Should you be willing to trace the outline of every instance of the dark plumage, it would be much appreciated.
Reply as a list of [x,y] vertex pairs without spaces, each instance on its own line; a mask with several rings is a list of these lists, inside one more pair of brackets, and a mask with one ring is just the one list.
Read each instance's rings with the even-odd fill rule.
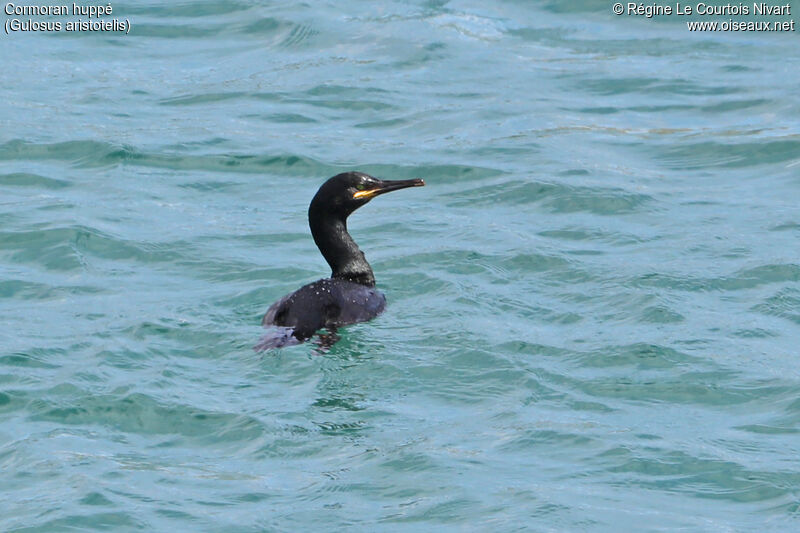
[[333,331],[340,326],[371,320],[384,310],[386,302],[385,296],[375,288],[374,274],[368,262],[348,232],[346,223],[349,215],[378,195],[408,187],[423,186],[425,181],[419,179],[392,181],[381,180],[360,172],[348,172],[332,177],[321,186],[309,206],[308,215],[310,228],[315,242],[332,270],[331,276],[306,285],[275,302],[268,310],[263,319],[263,325],[271,328],[271,332],[263,337],[255,349],[262,350],[296,344],[305,341],[317,331],[324,328]]

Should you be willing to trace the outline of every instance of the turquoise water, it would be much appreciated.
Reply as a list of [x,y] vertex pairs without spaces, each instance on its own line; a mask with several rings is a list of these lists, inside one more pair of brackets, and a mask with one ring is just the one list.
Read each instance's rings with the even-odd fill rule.
[[[791,531],[800,527],[800,257],[800,57],[797,33],[690,33],[680,18],[615,17],[606,1],[317,3],[212,2],[114,2],[114,16],[131,19],[131,34],[2,34],[0,126],[0,531],[226,531]],[[390,304],[379,319],[342,330],[342,340],[322,355],[312,342],[267,354],[253,353],[262,313],[278,297],[329,272],[308,233],[305,208],[321,182],[335,173],[355,168],[389,179],[424,177],[428,186],[380,197],[351,217],[349,227],[369,259]]]

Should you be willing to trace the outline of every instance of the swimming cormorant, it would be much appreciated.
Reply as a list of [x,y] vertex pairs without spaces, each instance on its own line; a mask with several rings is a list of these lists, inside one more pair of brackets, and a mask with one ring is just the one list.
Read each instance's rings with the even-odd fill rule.
[[393,181],[381,180],[361,172],[346,172],[328,179],[319,189],[310,204],[308,212],[309,224],[314,241],[331,268],[331,276],[306,285],[275,302],[266,312],[262,324],[273,329],[254,348],[259,351],[302,343],[323,327],[332,332],[339,326],[370,320],[382,312],[386,304],[385,296],[375,288],[374,274],[368,262],[348,232],[346,223],[349,215],[378,195],[405,188],[425,185],[422,179],[399,180]]

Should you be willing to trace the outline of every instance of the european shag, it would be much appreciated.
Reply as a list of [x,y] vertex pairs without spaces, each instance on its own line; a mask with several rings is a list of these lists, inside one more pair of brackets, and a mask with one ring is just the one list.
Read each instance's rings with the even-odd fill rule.
[[387,181],[359,172],[346,172],[328,179],[320,188],[310,203],[308,214],[309,224],[314,241],[331,268],[331,277],[312,282],[278,300],[267,311],[262,322],[264,326],[272,329],[254,348],[259,351],[302,343],[319,330],[326,329],[333,333],[340,326],[371,320],[384,310],[386,302],[385,296],[375,288],[375,279],[371,267],[347,230],[347,217],[377,195],[409,187],[424,186],[424,180],[418,179]]

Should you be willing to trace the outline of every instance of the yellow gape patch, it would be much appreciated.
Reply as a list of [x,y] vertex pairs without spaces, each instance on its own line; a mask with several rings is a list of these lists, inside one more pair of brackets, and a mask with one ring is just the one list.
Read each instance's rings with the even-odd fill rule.
[[371,189],[373,190],[369,190],[359,191],[353,194],[353,198],[356,199],[364,198],[368,198],[376,194],[379,190],[380,189]]

